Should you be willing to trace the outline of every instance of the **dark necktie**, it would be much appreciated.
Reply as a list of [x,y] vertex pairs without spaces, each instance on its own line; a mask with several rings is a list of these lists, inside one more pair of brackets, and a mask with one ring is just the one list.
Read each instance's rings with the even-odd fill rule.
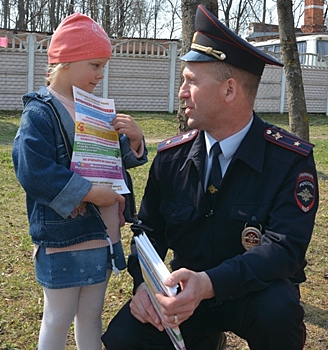
[[212,164],[209,177],[207,184],[207,190],[206,192],[209,199],[212,204],[214,203],[222,177],[221,169],[219,161],[219,155],[221,152],[221,148],[219,142],[217,142],[211,147],[212,157]]

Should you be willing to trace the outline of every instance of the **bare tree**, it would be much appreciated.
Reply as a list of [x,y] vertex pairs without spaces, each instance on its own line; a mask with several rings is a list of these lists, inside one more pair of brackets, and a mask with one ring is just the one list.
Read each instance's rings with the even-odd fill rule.
[[75,12],[79,12],[88,15],[101,24],[105,29],[109,36],[120,37],[134,37],[139,35],[147,37],[151,36],[156,38],[158,31],[158,27],[157,22],[166,1],[154,0],[0,0],[0,26],[4,25],[8,29],[27,30],[53,33],[61,21],[67,16]]
[[[183,55],[189,51],[193,35],[195,31],[195,15],[197,7],[200,3],[215,15],[217,16],[218,10],[218,5],[217,0],[205,0],[201,1],[191,0],[181,0],[182,24],[182,44],[181,55]],[[187,119],[185,112],[185,108],[184,103],[180,98],[179,103],[177,116],[178,120],[178,133],[188,130]],[[183,80],[182,72],[185,66],[185,64],[182,60],[181,65],[181,70],[180,87]]]
[[[197,7],[200,2],[193,0],[181,0],[182,24],[182,40],[181,57],[190,50],[191,41],[195,30],[195,15]],[[178,110],[177,114],[178,122],[178,128],[177,132],[180,133],[184,132],[189,129],[187,122],[187,118],[185,114],[185,104],[183,99],[179,99]],[[185,66],[185,62],[181,60],[181,64],[180,87],[182,84],[184,79],[182,73]]]
[[16,27],[15,29],[21,30],[25,30],[27,29],[26,25],[25,16],[25,11],[24,0],[18,0],[17,10],[18,10],[16,25]]
[[294,1],[293,2],[293,15],[295,28],[299,27],[300,22],[303,17],[304,11],[304,0],[296,0]]
[[262,10],[263,8],[262,15],[262,23],[265,23],[266,18],[266,14],[267,6],[266,0],[263,0],[263,5]]
[[59,0],[50,0],[49,3],[49,7],[50,25],[49,32],[53,32],[58,26],[61,20],[59,17]]
[[[65,17],[75,12],[79,12],[89,15],[104,27],[109,36],[118,37],[149,37],[158,38],[165,30],[170,39],[174,36],[180,38],[182,24],[180,7],[187,1],[183,0],[0,0],[0,24],[9,29],[15,29],[47,32],[52,33]],[[243,32],[252,18],[259,18],[264,0],[220,0],[220,12],[223,16],[226,24],[237,32]],[[210,0],[200,1],[195,0],[194,4],[202,3],[216,13],[218,0]],[[298,3],[303,0],[294,0]],[[216,8],[213,10],[213,2]],[[194,2],[189,0],[190,5]]]
[[285,74],[286,74],[286,86],[289,114],[289,121],[291,132],[302,138],[302,139],[309,140],[309,129],[303,83],[302,79],[302,75],[296,41],[292,8],[292,0],[277,0],[277,5],[279,26],[279,30]]
[[220,0],[221,9],[224,15],[224,22],[225,24],[229,29],[230,25],[230,12],[232,7],[233,1],[234,0]]
[[159,0],[155,0],[154,11],[153,9],[154,13],[154,33],[153,38],[156,38],[157,34],[157,26],[158,16],[161,6],[161,1]]
[[[248,1],[239,0],[239,3],[237,7],[236,20],[235,30],[236,34],[238,34],[243,25],[243,23],[245,23],[246,22],[242,20],[245,18],[245,14],[247,10]],[[248,26],[248,23],[247,24]]]
[[[178,0],[167,0],[168,6],[163,6],[163,11],[165,19],[166,19],[163,25],[160,29],[166,29],[169,33],[169,39],[173,39],[173,36],[176,31],[181,32],[181,10],[180,1]],[[167,20],[169,16],[170,20]]]
[[[263,9],[262,4],[262,3],[258,1],[254,1],[250,0],[249,2],[248,0],[247,18],[247,22],[249,27],[249,23],[254,22],[264,23],[265,19],[266,16],[268,12],[268,8]],[[267,0],[263,0],[265,1]]]
[[9,29],[10,11],[9,0],[3,0],[3,26],[6,30],[7,28]]
[[[237,34],[245,32],[248,28],[250,22],[254,21],[261,22],[260,18],[262,10],[263,10],[262,3],[263,0],[220,0],[219,13],[219,18],[223,23]],[[223,18],[221,20],[221,14],[223,15]]]
[[117,14],[117,36],[119,37],[123,37],[125,20],[126,16],[126,8],[124,0],[117,0],[117,10],[116,8]]

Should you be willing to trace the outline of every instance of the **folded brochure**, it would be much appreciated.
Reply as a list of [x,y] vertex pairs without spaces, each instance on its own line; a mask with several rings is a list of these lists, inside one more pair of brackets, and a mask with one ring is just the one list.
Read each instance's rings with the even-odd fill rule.
[[[173,287],[169,287],[164,284],[164,280],[171,274],[159,256],[145,233],[143,233],[134,237],[136,244],[138,255],[143,277],[145,282],[150,299],[157,313],[161,320],[163,319],[158,303],[155,297],[156,293],[160,292],[167,296],[173,296],[177,294],[178,286]],[[165,329],[173,344],[177,350],[186,350],[186,348],[179,327],[172,328],[164,326]]]

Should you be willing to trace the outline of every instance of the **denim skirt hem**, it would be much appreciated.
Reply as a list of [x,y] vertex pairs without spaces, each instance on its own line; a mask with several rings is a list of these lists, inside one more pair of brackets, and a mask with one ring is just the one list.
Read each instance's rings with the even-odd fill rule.
[[105,281],[107,268],[112,267],[108,263],[108,247],[77,251],[67,252],[61,252],[47,255],[45,247],[40,246],[35,258],[35,270],[37,282],[44,287],[51,289],[55,289],[68,288],[80,286],[86,286],[100,283]]

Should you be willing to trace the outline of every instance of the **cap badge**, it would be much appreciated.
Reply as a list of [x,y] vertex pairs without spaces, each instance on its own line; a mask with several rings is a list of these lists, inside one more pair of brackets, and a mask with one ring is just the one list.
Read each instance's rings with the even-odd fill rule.
[[243,247],[247,250],[249,250],[255,246],[259,246],[261,243],[261,239],[262,235],[261,231],[262,227],[263,226],[259,225],[261,227],[259,228],[252,226],[247,227],[247,223],[246,223],[241,235],[241,240]]

